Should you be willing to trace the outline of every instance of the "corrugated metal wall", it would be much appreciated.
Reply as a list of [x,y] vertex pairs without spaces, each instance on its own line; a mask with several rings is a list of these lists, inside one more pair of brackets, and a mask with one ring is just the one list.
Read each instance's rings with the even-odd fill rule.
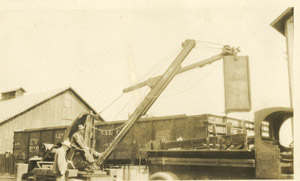
[[44,127],[66,125],[70,125],[75,118],[82,112],[87,112],[91,111],[70,91],[69,91],[57,96],[38,106],[17,117],[12,119],[0,126],[0,153],[4,153],[6,151],[12,152],[14,131],[27,129],[34,128],[40,128]]

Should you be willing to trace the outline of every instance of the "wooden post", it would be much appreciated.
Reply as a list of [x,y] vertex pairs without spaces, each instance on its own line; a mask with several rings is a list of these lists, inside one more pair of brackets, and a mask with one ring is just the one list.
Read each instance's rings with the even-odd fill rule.
[[293,106],[293,101],[292,103],[293,97],[293,58],[294,40],[294,19],[292,15],[286,22],[285,25],[285,33],[287,49],[287,58],[288,66],[289,82],[290,100],[290,104],[292,108]]
[[[287,49],[287,58],[288,69],[289,83],[290,101],[290,107],[293,108],[293,60],[294,42],[294,18],[292,15],[285,23],[285,33]],[[294,125],[293,118],[291,119],[292,135],[292,139],[294,142]]]

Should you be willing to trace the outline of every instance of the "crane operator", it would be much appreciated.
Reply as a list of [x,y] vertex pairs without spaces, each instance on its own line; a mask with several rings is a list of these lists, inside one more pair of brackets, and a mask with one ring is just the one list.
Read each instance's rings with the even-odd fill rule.
[[92,154],[90,153],[90,149],[86,144],[84,140],[83,134],[84,132],[84,127],[83,125],[79,125],[78,127],[78,131],[73,134],[71,138],[71,147],[76,149],[78,150],[82,150],[84,152],[84,156],[87,162],[92,163],[95,161]]

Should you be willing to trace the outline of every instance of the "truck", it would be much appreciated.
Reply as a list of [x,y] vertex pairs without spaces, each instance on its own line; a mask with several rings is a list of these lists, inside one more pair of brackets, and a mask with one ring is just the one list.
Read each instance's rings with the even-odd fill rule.
[[209,137],[208,139],[194,139],[169,142],[164,142],[160,148],[147,151],[150,180],[202,180],[211,179],[215,180],[222,179],[293,179],[294,161],[293,145],[286,147],[281,144],[279,136],[279,132],[282,125],[286,120],[293,117],[293,109],[284,107],[273,107],[263,109],[255,112],[254,132],[254,136],[247,136],[247,133],[237,134],[231,134],[224,136]]

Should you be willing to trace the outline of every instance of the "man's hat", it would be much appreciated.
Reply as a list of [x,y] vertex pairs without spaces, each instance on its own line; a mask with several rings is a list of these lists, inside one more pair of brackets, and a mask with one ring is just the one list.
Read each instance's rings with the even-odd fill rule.
[[60,144],[67,146],[69,149],[71,146],[71,145],[69,141],[67,140],[64,141]]
[[84,129],[84,126],[83,125],[79,125],[78,128],[78,130],[83,129]]

